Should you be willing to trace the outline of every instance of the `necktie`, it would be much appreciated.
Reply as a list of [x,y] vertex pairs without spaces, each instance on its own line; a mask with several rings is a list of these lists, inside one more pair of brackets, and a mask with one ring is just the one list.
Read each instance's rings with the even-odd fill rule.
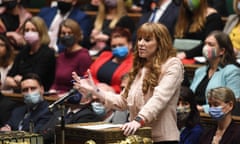
[[24,130],[25,129],[28,124],[29,126],[30,116],[30,112],[27,112],[24,116],[24,117],[19,123],[18,130]]
[[156,16],[157,8],[155,8],[152,12],[152,14],[149,22],[154,22]]

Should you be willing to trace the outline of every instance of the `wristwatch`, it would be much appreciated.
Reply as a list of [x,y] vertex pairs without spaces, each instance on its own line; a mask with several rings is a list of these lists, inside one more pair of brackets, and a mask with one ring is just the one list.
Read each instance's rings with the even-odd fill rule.
[[145,123],[145,122],[141,117],[137,116],[136,116],[134,120],[141,124],[142,127]]

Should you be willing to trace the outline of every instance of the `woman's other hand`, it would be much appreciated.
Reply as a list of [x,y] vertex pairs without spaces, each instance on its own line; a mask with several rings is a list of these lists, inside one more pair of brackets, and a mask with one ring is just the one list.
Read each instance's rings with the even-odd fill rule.
[[142,125],[138,122],[134,120],[133,121],[126,123],[121,126],[121,128],[124,132],[125,137],[126,136],[133,135],[141,126]]

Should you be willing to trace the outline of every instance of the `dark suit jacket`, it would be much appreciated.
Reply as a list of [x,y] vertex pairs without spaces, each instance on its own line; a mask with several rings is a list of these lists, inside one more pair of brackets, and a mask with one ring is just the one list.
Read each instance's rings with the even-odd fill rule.
[[[75,20],[80,26],[84,36],[82,41],[81,44],[82,45],[85,47],[88,47],[88,41],[91,31],[91,21],[90,17],[83,12],[81,11],[77,8],[73,8],[68,17],[69,18]],[[43,18],[48,28],[49,28],[53,20],[57,13],[57,7],[44,7],[46,8],[42,8],[39,13],[39,16]],[[61,45],[59,45],[60,52],[62,52],[63,46]]]
[[[88,105],[76,113],[75,113],[70,116],[67,115],[65,111],[65,124],[78,123],[95,122],[101,121],[102,119],[92,110],[91,105]],[[43,135],[44,139],[44,143],[48,144],[53,143],[54,139],[55,126],[58,124],[61,124],[61,122],[59,118],[61,117],[61,110],[58,110],[53,112],[51,118],[42,128],[40,133]]]
[[[173,37],[175,25],[177,20],[178,16],[179,7],[174,4],[176,3],[172,2],[171,2],[165,10],[163,14],[158,21],[160,23],[161,23],[167,27],[172,37]],[[152,11],[145,13],[141,16],[141,17],[138,23],[137,29],[138,28],[143,24],[143,23],[148,22],[149,19],[152,13]]]
[[[83,31],[84,35],[84,36],[88,36],[90,33],[90,19],[88,15],[87,15],[83,12],[76,8],[73,8],[68,17],[69,18],[73,19],[73,20],[77,21]],[[46,7],[41,9],[40,10],[40,11],[38,15],[42,18],[43,18],[48,28],[49,28],[53,20],[57,13],[57,7]]]
[[0,93],[0,127],[2,127],[6,122],[9,118],[14,107],[16,107],[16,105],[17,103],[11,100],[7,97],[6,97]]
[[[233,120],[226,130],[219,143],[220,144],[240,144],[240,125],[235,123],[234,124]],[[216,128],[217,127],[213,128],[205,132],[204,133],[201,137],[200,140],[199,144],[211,144],[212,141],[216,131]]]
[[27,131],[29,131],[29,125],[32,120],[33,124],[33,132],[39,132],[40,128],[42,128],[43,125],[49,121],[51,114],[48,109],[48,102],[44,101],[43,101],[39,103],[35,109],[31,111],[29,117],[25,119],[24,118],[25,114],[28,112],[28,108],[27,105],[21,106],[14,109],[10,118],[7,123],[7,124],[11,126],[12,130],[18,130],[21,120],[23,120],[23,126],[22,130]]

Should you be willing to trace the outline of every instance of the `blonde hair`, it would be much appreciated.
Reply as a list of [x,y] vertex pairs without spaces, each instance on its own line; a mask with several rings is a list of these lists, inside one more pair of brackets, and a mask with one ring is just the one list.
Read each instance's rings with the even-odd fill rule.
[[183,1],[180,7],[180,11],[179,14],[178,19],[175,26],[175,37],[178,38],[183,38],[185,33],[188,32],[192,33],[201,30],[204,26],[206,22],[206,15],[208,6],[207,1],[208,0],[200,0],[200,4],[198,8],[191,13],[193,15],[189,15],[189,11],[186,7]]
[[50,38],[48,34],[48,30],[46,25],[44,21],[41,17],[35,16],[34,17],[27,19],[24,23],[20,29],[20,31],[23,35],[25,32],[25,26],[27,22],[31,22],[36,28],[37,32],[39,33],[40,43],[41,44],[48,45],[50,42]]
[[234,0],[233,3],[233,8],[236,14],[239,15],[240,15],[240,11],[237,7],[238,3],[238,0]]
[[235,105],[236,101],[236,100],[235,96],[233,92],[230,88],[224,87],[216,87],[218,88],[214,88],[210,90],[207,94],[207,98],[210,99],[215,99],[225,102],[223,103],[227,103],[231,101],[233,102],[233,106]]
[[176,55],[176,49],[174,49],[172,43],[172,39],[169,33],[169,32],[165,26],[159,23],[145,23],[138,29],[137,34],[137,39],[142,38],[152,38],[156,39],[157,43],[157,47],[156,51],[152,57],[148,62],[146,58],[141,58],[138,54],[138,46],[137,44],[135,50],[134,54],[133,67],[130,73],[129,74],[129,81],[124,93],[123,96],[126,97],[128,96],[128,92],[130,88],[130,86],[135,78],[137,74],[144,66],[148,68],[150,73],[146,74],[145,78],[144,76],[142,90],[145,95],[150,89],[152,91],[154,88],[158,83],[159,77],[161,73],[162,65],[171,57],[175,57]]
[[[103,27],[103,23],[105,19],[107,10],[106,6],[104,4],[104,0],[100,0],[99,7],[98,6],[98,11],[96,19],[94,23],[94,29],[101,31],[102,27]],[[117,11],[117,16],[114,17],[111,21],[109,25],[109,28],[112,29],[115,27],[120,18],[126,15],[127,15],[127,14],[124,1],[122,0],[117,0],[117,5],[116,9]]]
[[61,30],[63,26],[71,29],[72,32],[76,41],[78,42],[82,42],[81,41],[83,38],[83,34],[81,29],[79,25],[75,20],[71,19],[67,19],[63,21],[60,25],[59,32],[58,31],[58,36],[60,36]]

